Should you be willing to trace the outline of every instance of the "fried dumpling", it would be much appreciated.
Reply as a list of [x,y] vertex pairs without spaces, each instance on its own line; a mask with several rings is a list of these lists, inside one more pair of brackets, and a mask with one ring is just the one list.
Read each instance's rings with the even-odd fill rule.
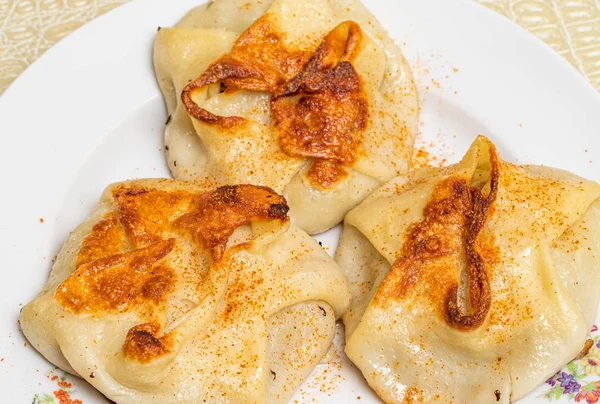
[[166,153],[171,171],[177,179],[220,185],[242,183],[265,185],[284,195],[288,201],[293,222],[311,234],[324,231],[341,221],[345,213],[385,182],[408,171],[417,129],[418,103],[416,91],[410,70],[399,49],[365,7],[356,0],[276,0],[256,1],[217,0],[189,12],[175,28],[163,28],[158,32],[154,46],[155,71],[170,115],[165,134]]
[[600,293],[600,186],[559,169],[535,166],[517,166],[501,160],[493,144],[486,138],[479,136],[460,163],[445,168],[416,171],[408,178],[398,178],[385,185],[347,215],[336,258],[349,282],[353,299],[350,311],[343,317],[347,336],[346,353],[361,371],[371,387],[388,403],[432,402],[439,403],[507,403],[521,398],[578,355],[595,320]]
[[335,332],[335,321],[349,306],[349,290],[339,267],[311,237],[288,221],[286,200],[268,188],[248,185],[226,186],[209,191],[176,180],[135,180],[111,185],[104,193],[95,212],[68,237],[53,267],[49,280],[40,294],[23,309],[20,319],[21,328],[33,346],[55,365],[86,380],[116,403],[284,403],[330,348]]

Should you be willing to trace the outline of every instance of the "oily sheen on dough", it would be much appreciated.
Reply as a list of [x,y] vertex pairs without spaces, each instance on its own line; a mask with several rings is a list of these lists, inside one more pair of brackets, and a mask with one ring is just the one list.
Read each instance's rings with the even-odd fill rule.
[[227,186],[211,190],[173,180],[136,180],[111,185],[106,189],[93,215],[70,234],[57,258],[48,281],[41,293],[23,309],[20,319],[21,328],[33,346],[55,365],[86,380],[116,403],[285,403],[329,349],[335,333],[335,321],[349,306],[349,291],[339,267],[311,237],[288,221],[286,200],[268,188],[247,185]]
[[416,171],[410,177],[390,181],[347,215],[336,259],[343,269],[351,288],[352,306],[344,318],[347,338],[346,352],[381,398],[390,403],[420,402],[451,403],[507,403],[521,398],[577,356],[582,349],[596,316],[600,292],[600,186],[564,171],[546,167],[513,165],[500,159],[493,144],[486,138],[478,137],[460,163],[449,167]]
[[398,47],[364,6],[356,0],[264,0],[258,1],[216,0],[191,11],[173,28],[161,28],[154,43],[154,62],[156,74],[170,116],[165,133],[166,156],[174,178],[213,185],[248,183],[269,186],[286,197],[290,206],[292,221],[311,234],[324,231],[341,221],[345,213],[385,182],[408,171],[418,124],[418,99],[410,70]]

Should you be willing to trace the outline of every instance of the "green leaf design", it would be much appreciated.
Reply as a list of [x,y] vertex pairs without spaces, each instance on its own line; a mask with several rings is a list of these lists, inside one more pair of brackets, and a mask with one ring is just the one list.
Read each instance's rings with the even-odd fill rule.
[[40,399],[40,404],[55,404],[54,397],[47,394],[44,394],[41,400]]
[[568,372],[574,375],[577,373],[577,364],[576,366],[575,362],[570,362],[567,367]]
[[562,389],[558,386],[557,385],[554,389],[554,399],[556,400],[558,400],[562,397],[563,393]]
[[559,386],[555,386],[547,391],[543,395],[539,396],[542,397],[550,401],[559,400],[562,395],[562,391]]
[[555,385],[555,386],[550,388],[544,393],[538,396],[538,398],[543,398],[549,401],[559,400],[562,395],[562,391],[559,385]]

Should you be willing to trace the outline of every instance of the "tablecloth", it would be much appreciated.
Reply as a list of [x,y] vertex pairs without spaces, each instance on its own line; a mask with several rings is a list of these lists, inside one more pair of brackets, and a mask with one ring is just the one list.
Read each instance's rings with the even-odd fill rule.
[[[87,22],[130,0],[0,0],[0,95],[20,73],[59,40]],[[479,2],[519,24],[543,40],[585,75],[596,88],[600,91],[600,0],[473,0]]]

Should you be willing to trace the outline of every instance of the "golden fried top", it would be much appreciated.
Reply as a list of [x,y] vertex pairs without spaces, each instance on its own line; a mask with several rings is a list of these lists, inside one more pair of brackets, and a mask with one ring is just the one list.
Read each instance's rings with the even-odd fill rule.
[[82,265],[70,276],[62,282],[56,293],[56,299],[64,307],[72,312],[79,314],[99,314],[116,311],[123,311],[148,301],[158,304],[163,303],[173,285],[173,271],[167,266],[158,265],[157,262],[171,252],[175,243],[174,239],[152,243],[150,246],[127,253],[106,256]]
[[[385,280],[375,295],[375,302],[383,308],[391,298],[402,299],[426,278],[429,285],[446,285],[446,287],[432,288],[425,293],[423,297],[430,300],[449,327],[465,330],[473,329],[482,325],[490,309],[491,299],[490,285],[483,258],[480,253],[482,249],[478,237],[485,224],[497,194],[499,170],[497,153],[494,146],[490,145],[489,153],[490,165],[489,177],[485,183],[489,184],[489,189],[482,190],[478,187],[483,184],[471,184],[464,178],[459,176],[447,178],[435,185],[431,198],[426,205],[423,212],[424,218],[410,227],[399,258],[393,264]],[[461,262],[463,256],[466,262],[468,307],[459,307],[459,286],[454,279],[456,275],[450,268]]]
[[169,334],[158,337],[163,330],[156,314],[164,312],[170,295],[177,283],[177,275],[164,258],[173,255],[178,242],[174,235],[192,240],[212,258],[212,265],[219,265],[229,238],[238,227],[252,221],[287,221],[288,207],[284,198],[268,188],[248,185],[225,186],[210,192],[196,193],[186,190],[165,190],[145,188],[138,185],[121,185],[110,190],[116,208],[97,223],[83,240],[76,261],[76,270],[59,285],[55,294],[56,301],[65,309],[78,315],[101,316],[112,313],[136,310],[140,316],[149,321],[129,329],[123,348],[124,357],[144,363],[170,352],[173,336]]
[[369,105],[362,81],[352,64],[360,51],[363,43],[363,32],[357,23],[349,21],[340,24],[327,34],[316,50],[292,49],[284,43],[282,35],[277,31],[266,15],[259,19],[238,38],[230,53],[222,57],[196,79],[188,84],[182,91],[182,101],[191,116],[204,123],[218,126],[224,131],[243,128],[248,122],[240,116],[217,116],[197,105],[192,99],[193,93],[213,83],[221,83],[228,92],[242,90],[267,92],[271,94],[271,116],[274,128],[278,132],[279,147],[289,156],[316,159],[308,173],[309,181],[323,188],[331,188],[348,174],[342,165],[351,165],[357,160],[363,132],[367,127],[369,116]]
[[182,216],[174,222],[175,228],[189,230],[196,241],[202,244],[205,248],[210,249],[215,260],[220,259],[228,239],[236,228],[252,220],[287,220],[288,207],[285,199],[268,188],[249,185],[238,185],[234,186],[223,186],[212,192],[201,195],[197,204],[193,211]]

